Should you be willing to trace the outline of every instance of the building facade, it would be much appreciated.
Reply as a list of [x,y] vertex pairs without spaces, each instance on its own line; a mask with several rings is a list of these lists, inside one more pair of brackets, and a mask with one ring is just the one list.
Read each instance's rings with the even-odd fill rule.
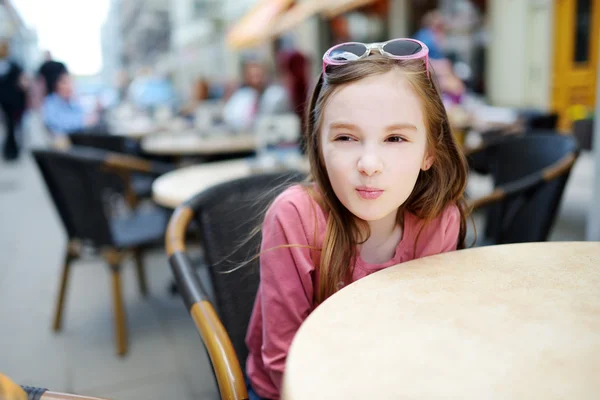
[[111,86],[118,85],[118,75],[122,68],[121,56],[122,52],[122,42],[120,33],[119,14],[120,7],[123,0],[111,0],[106,19],[102,26],[101,37],[102,61],[102,79],[105,84]]
[[120,63],[125,70],[132,76],[136,75],[140,70],[150,68],[159,73],[168,72],[170,67],[170,43],[171,37],[170,2],[162,0],[123,0],[119,2],[118,22],[120,39],[121,37],[120,50],[121,57]]
[[0,0],[0,38],[7,39],[10,44],[11,58],[17,62],[26,70],[30,72],[34,71],[40,61],[40,57],[36,32],[27,27],[10,0]]

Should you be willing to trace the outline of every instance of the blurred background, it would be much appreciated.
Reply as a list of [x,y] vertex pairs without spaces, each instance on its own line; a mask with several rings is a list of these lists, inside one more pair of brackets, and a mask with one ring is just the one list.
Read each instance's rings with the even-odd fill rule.
[[[600,0],[20,0],[0,0],[0,143],[3,147],[0,176],[0,371],[19,383],[118,399],[213,399],[219,396],[207,355],[174,285],[163,244],[165,223],[175,206],[204,188],[202,180],[223,173],[219,163],[245,162],[263,166],[302,164],[302,128],[307,97],[322,69],[321,55],[332,45],[350,41],[373,42],[400,37],[418,38],[428,45],[455,135],[467,153],[533,133],[573,140],[577,145],[576,162],[568,167],[564,181],[543,195],[550,196],[544,204],[532,204],[519,218],[525,226],[540,224],[542,233],[524,238],[495,235],[485,212],[475,213],[479,244],[542,240],[600,240],[600,158],[597,96],[599,85]],[[79,224],[89,226],[142,212],[162,214],[156,236],[145,241],[148,297],[140,297],[133,268],[123,268],[123,298],[128,307],[129,348],[114,351],[112,301],[104,249],[116,239],[85,238],[65,296],[64,257],[78,240],[60,207],[81,208]],[[132,190],[98,178],[69,175],[107,162],[107,152],[130,156],[149,164],[130,164]],[[523,167],[520,178],[536,171],[542,174],[562,159],[553,153],[550,141],[531,145],[542,162],[534,164],[531,154],[509,149],[502,162]],[[472,198],[492,192],[500,183],[489,166],[474,165],[468,191]],[[100,151],[95,153],[78,153],[72,167],[53,172],[46,153],[34,156],[31,150],[76,154],[73,145]],[[112,193],[95,206],[84,201],[100,186]],[[56,308],[64,314],[64,327],[56,323]],[[160,178],[181,170],[189,171],[170,180]],[[523,217],[541,210],[543,221]],[[202,259],[201,242],[190,250]],[[51,173],[68,184],[52,184]]]

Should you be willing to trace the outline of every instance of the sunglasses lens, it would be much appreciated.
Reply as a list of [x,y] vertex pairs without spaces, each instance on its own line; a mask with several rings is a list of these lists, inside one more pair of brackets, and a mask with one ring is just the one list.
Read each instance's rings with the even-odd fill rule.
[[419,43],[407,40],[396,40],[388,43],[384,45],[383,50],[388,53],[395,56],[406,56],[413,55],[418,53],[422,50],[422,46]]
[[357,60],[365,54],[367,50],[366,46],[362,44],[345,44],[339,46],[335,48],[330,52],[328,56],[332,61],[336,61],[340,62]]

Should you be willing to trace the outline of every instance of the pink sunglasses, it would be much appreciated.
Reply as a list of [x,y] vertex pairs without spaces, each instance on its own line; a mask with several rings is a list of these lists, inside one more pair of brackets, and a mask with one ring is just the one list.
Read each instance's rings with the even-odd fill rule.
[[380,54],[395,60],[408,60],[424,58],[426,71],[429,77],[428,64],[428,47],[423,43],[417,40],[406,38],[399,38],[380,43],[365,44],[358,42],[350,42],[337,45],[329,49],[323,56],[323,75],[326,75],[326,67],[331,65],[334,66],[344,65],[368,57],[372,51],[379,51]]

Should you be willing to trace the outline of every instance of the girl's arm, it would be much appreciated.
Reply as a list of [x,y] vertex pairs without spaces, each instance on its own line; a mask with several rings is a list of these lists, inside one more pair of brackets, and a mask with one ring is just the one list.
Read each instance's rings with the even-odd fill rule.
[[[313,220],[306,218],[306,213],[298,210],[304,208],[294,199],[279,198],[267,214],[263,228],[263,240],[261,248],[262,253],[260,263],[263,330],[263,343],[261,351],[262,360],[275,386],[280,390],[286,359],[292,340],[300,326],[313,309],[313,276],[314,266],[309,249],[301,246],[308,246],[313,235],[307,225]],[[293,247],[279,247],[293,244]],[[304,213],[304,220],[300,215]]]

